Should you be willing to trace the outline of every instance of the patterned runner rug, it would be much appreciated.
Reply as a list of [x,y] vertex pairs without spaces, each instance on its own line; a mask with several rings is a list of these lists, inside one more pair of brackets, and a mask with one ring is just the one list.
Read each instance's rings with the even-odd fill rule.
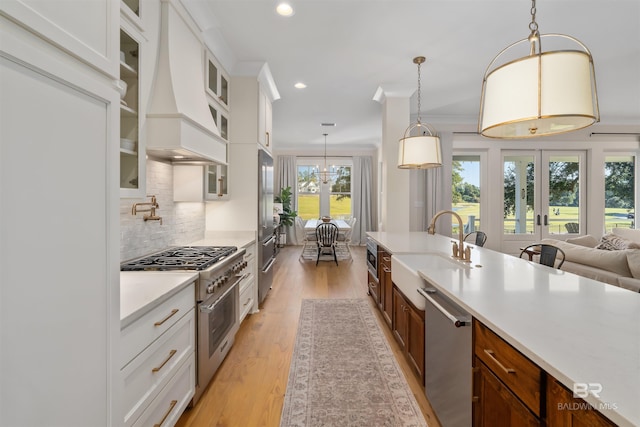
[[428,426],[366,299],[304,299],[302,303],[300,318],[288,381],[280,426],[387,426],[391,427],[408,426]]

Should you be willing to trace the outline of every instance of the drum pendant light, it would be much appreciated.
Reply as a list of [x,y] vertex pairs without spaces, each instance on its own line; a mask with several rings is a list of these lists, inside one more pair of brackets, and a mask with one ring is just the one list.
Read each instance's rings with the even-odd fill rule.
[[[485,137],[501,139],[516,139],[555,135],[585,128],[600,120],[593,60],[591,53],[585,45],[573,37],[561,34],[540,34],[536,20],[536,1],[532,0],[530,30],[528,38],[520,40],[503,49],[491,62],[487,68],[483,80],[478,130]],[[501,65],[497,64],[498,58],[522,43],[529,43],[529,54]],[[543,38],[565,39],[571,42],[572,50],[555,50],[543,52],[541,42]]]
[[[425,57],[420,56],[413,59],[418,68],[418,81],[417,98],[418,104],[417,121],[409,126],[405,132],[403,137],[399,141],[399,149],[398,168],[407,169],[423,169],[434,168],[442,166],[442,157],[440,139],[431,128],[429,125],[421,123],[421,81],[420,74],[421,64],[425,62]],[[418,134],[414,136],[411,136],[412,131]]]

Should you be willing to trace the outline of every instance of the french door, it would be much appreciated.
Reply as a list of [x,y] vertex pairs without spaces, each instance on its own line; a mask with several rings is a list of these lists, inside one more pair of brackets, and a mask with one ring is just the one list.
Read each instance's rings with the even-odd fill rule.
[[584,233],[586,229],[586,193],[585,188],[586,176],[586,151],[523,150],[502,151],[503,179],[504,188],[503,195],[503,252],[515,254],[519,253],[519,248],[546,238],[564,239]]

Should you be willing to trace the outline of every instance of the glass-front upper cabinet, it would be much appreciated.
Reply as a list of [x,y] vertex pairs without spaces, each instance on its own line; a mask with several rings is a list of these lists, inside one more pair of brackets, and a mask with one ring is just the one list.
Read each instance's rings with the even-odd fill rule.
[[205,198],[208,200],[226,200],[229,198],[228,187],[228,165],[210,165],[205,168]]
[[205,80],[206,84],[206,90],[209,96],[213,98],[217,102],[225,109],[228,109],[229,91],[229,79],[228,77],[215,58],[210,52],[206,51],[205,57],[206,61],[206,71],[205,69],[206,76]]
[[[140,96],[141,79],[144,74],[141,58],[144,53],[143,37],[138,28],[123,12],[121,16],[120,39],[120,78],[116,85],[120,95],[120,127],[119,131],[120,175],[120,197],[145,197],[146,155],[145,157],[146,147],[140,125],[140,118],[145,114],[144,107],[145,103],[141,101]],[[121,12],[127,9],[123,7]]]

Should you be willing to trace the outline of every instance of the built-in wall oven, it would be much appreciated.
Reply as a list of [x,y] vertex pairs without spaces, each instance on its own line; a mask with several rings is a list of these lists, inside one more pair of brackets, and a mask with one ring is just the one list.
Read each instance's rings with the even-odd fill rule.
[[367,251],[366,250],[367,265],[369,272],[376,278],[378,278],[378,251],[377,244],[374,240],[369,237],[367,237],[366,245]]
[[156,271],[199,271],[196,287],[195,300],[197,313],[196,319],[196,389],[192,404],[196,403],[211,380],[232,346],[239,326],[239,290],[242,282],[250,275],[242,272],[248,264],[244,259],[245,249],[227,246],[186,246],[184,247],[175,247],[121,264],[121,271],[141,271],[145,270]]

